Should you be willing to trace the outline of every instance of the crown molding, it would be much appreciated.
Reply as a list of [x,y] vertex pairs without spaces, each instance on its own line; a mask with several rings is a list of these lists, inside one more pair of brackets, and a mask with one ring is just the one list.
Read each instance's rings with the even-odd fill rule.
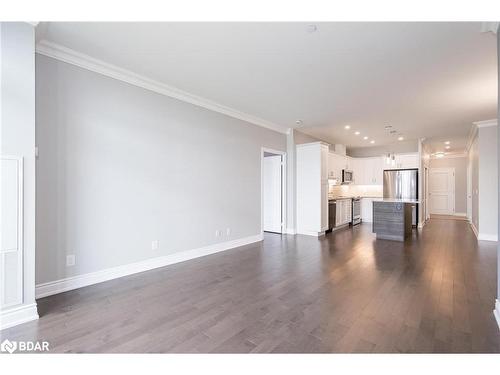
[[477,136],[478,130],[480,128],[490,127],[493,126],[497,126],[498,122],[497,119],[492,119],[488,120],[473,122],[469,133],[465,151],[468,153],[476,136]]
[[499,28],[500,22],[482,22],[481,25],[481,32],[485,33],[486,32],[491,32],[495,34],[497,34]]
[[121,81],[185,102],[216,112],[256,125],[284,134],[287,134],[287,128],[249,114],[234,109],[179,89],[119,67],[105,62],[61,45],[43,39],[36,44],[36,53],[56,59]]
[[473,123],[471,126],[468,136],[465,150],[467,153],[469,152],[471,147],[478,132],[478,127]]
[[474,125],[479,128],[495,126],[497,126],[497,119],[490,119],[492,120],[487,120],[475,122],[473,122]]

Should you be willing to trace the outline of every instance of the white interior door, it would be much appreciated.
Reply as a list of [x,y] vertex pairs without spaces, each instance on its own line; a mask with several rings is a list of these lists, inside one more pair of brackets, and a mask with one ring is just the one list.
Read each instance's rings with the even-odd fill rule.
[[282,233],[282,155],[273,155],[271,156],[265,156],[263,160],[263,215],[264,213],[263,227],[263,231]]
[[428,183],[429,188],[430,210],[430,214],[447,214],[449,215],[454,214],[455,209],[454,205],[455,199],[455,183],[454,168],[431,168],[429,172],[429,179]]

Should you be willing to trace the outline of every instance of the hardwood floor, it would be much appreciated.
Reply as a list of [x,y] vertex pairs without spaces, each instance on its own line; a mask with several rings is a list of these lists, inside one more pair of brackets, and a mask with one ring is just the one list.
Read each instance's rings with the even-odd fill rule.
[[38,300],[40,320],[1,331],[2,340],[49,340],[51,352],[302,352],[419,352],[500,352],[500,334],[492,313],[496,296],[496,242],[477,242],[466,221],[433,218],[413,239],[404,243],[374,239],[369,223],[337,232],[320,239],[303,236],[284,236],[267,234],[263,242]]

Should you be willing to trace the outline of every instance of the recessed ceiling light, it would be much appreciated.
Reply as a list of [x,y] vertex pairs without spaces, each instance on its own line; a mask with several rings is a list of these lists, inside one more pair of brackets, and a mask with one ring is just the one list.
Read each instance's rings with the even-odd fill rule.
[[441,158],[445,156],[445,153],[443,152],[437,152],[436,154],[435,152],[435,157],[440,158]]
[[370,143],[373,144],[376,142],[373,140],[371,140]]
[[450,143],[450,141],[445,141],[445,143],[444,141],[445,145],[449,145]]
[[399,136],[398,139],[398,141],[403,141],[404,139],[404,137],[403,136]]
[[357,131],[353,134],[358,135],[361,133],[358,131]]
[[444,148],[449,149],[450,149],[450,146],[449,145]]
[[363,139],[366,140],[368,139],[368,136],[364,136]]
[[301,120],[297,120],[295,121],[296,125],[301,126],[303,123],[303,121]]
[[347,130],[350,129],[350,125],[346,125],[343,127]]

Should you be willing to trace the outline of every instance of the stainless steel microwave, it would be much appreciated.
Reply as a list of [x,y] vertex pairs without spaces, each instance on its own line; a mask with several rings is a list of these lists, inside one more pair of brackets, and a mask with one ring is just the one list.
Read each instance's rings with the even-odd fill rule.
[[353,182],[354,181],[353,176],[353,171],[351,170],[342,169],[342,184],[349,184]]

